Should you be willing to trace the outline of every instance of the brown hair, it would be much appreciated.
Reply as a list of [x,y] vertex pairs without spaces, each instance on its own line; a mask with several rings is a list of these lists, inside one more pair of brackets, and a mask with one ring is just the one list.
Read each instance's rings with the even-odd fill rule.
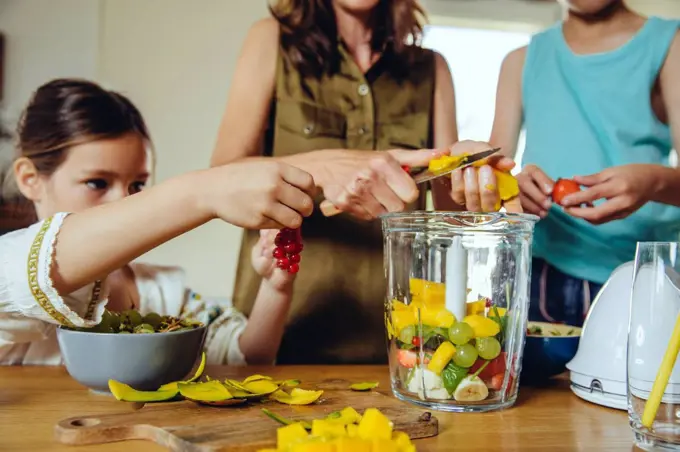
[[19,157],[26,157],[30,159],[40,174],[50,176],[65,159],[69,148],[81,144],[100,140],[117,138],[129,133],[139,134],[144,140],[150,143],[150,137],[145,123],[139,111],[129,99],[117,92],[106,90],[92,82],[76,79],[55,79],[39,87],[29,102],[20,119],[17,131]]
[[[280,25],[281,33],[280,43],[284,51],[292,61],[298,71],[305,75],[321,78],[324,74],[331,75],[339,70],[340,56],[337,46],[338,42],[335,15],[331,0],[277,0],[270,7],[271,13]],[[403,73],[413,61],[414,54],[413,47],[420,44],[426,16],[424,11],[417,0],[380,0],[372,14],[373,20],[372,49],[377,52],[384,51],[390,52],[395,58],[389,68],[396,74]]]

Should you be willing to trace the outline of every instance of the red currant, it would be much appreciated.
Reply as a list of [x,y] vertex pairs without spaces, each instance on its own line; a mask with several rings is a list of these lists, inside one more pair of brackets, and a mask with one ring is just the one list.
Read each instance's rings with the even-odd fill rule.
[[419,336],[414,336],[412,340],[412,345],[416,346],[416,347],[420,346],[421,340]]
[[288,256],[288,257],[291,263],[299,263],[300,261],[300,255],[298,254],[292,254]]
[[289,254],[295,254],[299,252],[299,245],[295,242],[284,245],[284,251]]
[[285,257],[284,257],[277,260],[277,267],[283,270],[285,270],[289,268],[290,264],[289,259]]
[[294,274],[298,272],[299,270],[299,264],[295,263],[294,263],[289,266],[288,271],[289,273]]
[[278,247],[274,249],[273,253],[273,257],[277,259],[279,259],[285,257],[285,252],[282,248]]

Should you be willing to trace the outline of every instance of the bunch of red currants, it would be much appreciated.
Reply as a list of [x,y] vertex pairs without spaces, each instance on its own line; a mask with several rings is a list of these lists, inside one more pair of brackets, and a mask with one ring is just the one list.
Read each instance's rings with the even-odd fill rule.
[[295,274],[299,271],[300,255],[303,249],[301,233],[300,229],[293,229],[285,228],[280,230],[275,239],[275,248],[273,252],[273,257],[278,260],[276,264],[279,269]]

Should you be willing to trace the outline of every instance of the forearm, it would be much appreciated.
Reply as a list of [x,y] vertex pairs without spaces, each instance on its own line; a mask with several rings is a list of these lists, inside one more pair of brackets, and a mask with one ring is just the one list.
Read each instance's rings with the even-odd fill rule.
[[662,166],[656,166],[654,173],[656,183],[651,201],[680,207],[680,169]]
[[55,248],[55,265],[51,274],[56,291],[65,295],[105,276],[159,245],[212,219],[209,209],[202,206],[195,193],[195,187],[200,185],[201,172],[194,172],[172,179],[120,201],[99,206],[67,217],[59,233]]
[[287,289],[276,289],[264,280],[260,286],[248,323],[240,338],[240,349],[249,365],[258,364],[270,365],[274,362],[280,346],[292,297],[292,287],[288,285]]

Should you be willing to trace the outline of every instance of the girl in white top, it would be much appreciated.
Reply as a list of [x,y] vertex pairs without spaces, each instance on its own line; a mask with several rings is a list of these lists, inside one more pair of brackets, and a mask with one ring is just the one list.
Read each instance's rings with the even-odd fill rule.
[[[176,316],[191,316],[210,325],[205,348],[210,363],[237,365],[274,362],[288,309],[294,276],[276,268],[272,255],[275,230],[285,227],[296,228],[312,210],[314,183],[310,173],[271,159],[249,159],[226,166],[185,174],[143,191],[147,179],[149,135],[140,113],[126,97],[88,82],[76,80],[56,80],[39,87],[27,107],[18,128],[18,157],[12,166],[20,192],[35,205],[38,223],[0,237],[0,364],[61,364],[56,335],[56,326],[92,327],[99,323],[105,308],[115,312],[130,309]],[[254,268],[264,277],[249,321],[228,303],[204,300],[187,288],[180,268],[128,263],[153,248],[215,218],[250,229],[266,229],[252,253]]]

